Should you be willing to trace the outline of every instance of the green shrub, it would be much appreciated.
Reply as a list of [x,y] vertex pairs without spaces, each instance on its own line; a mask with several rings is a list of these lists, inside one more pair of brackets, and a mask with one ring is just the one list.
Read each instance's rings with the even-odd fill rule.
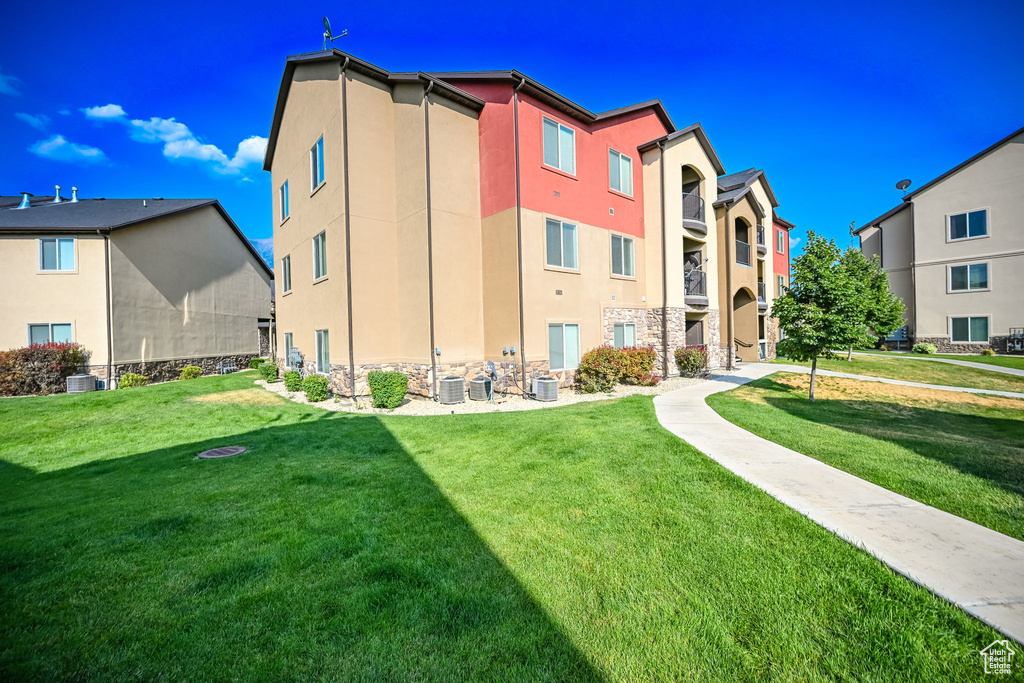
[[377,371],[368,372],[368,382],[373,405],[378,408],[393,409],[400,406],[406,394],[408,386],[408,376],[403,373],[394,371]]
[[203,372],[202,367],[191,365],[181,369],[179,376],[179,380],[186,380],[198,378],[202,376]]
[[917,343],[913,345],[912,350],[913,353],[924,354],[936,354],[936,345],[929,343]]
[[252,358],[249,362],[249,369],[256,369],[267,362],[262,358]]
[[677,348],[675,352],[675,360],[681,375],[685,377],[705,377],[708,373],[708,356],[705,347],[701,346],[689,346]]
[[82,366],[87,365],[89,354],[80,344],[69,342],[49,342],[0,352],[0,396],[47,395],[66,391],[66,378],[81,371]]
[[141,374],[129,372],[121,376],[118,382],[118,389],[124,389],[142,387],[149,383],[149,377]]
[[583,354],[574,377],[575,388],[582,393],[594,393],[604,391],[610,391],[621,378],[625,364],[625,352],[607,345],[603,345],[590,350]]
[[259,365],[257,369],[263,379],[268,383],[273,383],[278,381],[278,367],[273,363],[264,363]]
[[658,383],[651,381],[656,355],[654,347],[628,347],[623,349],[623,367],[620,381],[625,384],[648,386]]
[[283,378],[286,390],[292,392],[301,390],[303,382],[300,372],[293,370],[289,370],[284,373]]
[[981,355],[988,356],[995,356],[996,354],[995,350],[994,350],[990,348],[985,348],[981,353]]
[[313,374],[306,377],[302,382],[302,388],[305,392],[307,400],[311,402],[320,402],[326,400],[328,392],[328,380],[326,376],[317,374]]
[[878,346],[878,350],[885,352],[889,351],[889,350],[886,344],[881,344]]

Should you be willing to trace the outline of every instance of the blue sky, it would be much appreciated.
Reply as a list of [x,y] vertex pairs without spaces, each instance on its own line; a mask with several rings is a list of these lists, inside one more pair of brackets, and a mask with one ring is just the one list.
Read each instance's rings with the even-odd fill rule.
[[328,14],[336,31],[350,30],[337,46],[389,70],[518,69],[596,112],[660,97],[679,127],[700,120],[730,173],[753,166],[765,169],[782,204],[778,213],[798,225],[798,240],[810,229],[847,243],[849,222],[861,224],[897,204],[902,194],[893,185],[906,176],[918,186],[1024,125],[1024,4],[1018,0],[970,2],[796,3],[774,8],[768,3],[683,4],[607,3],[368,3],[248,2],[243,4],[178,2],[174,6],[104,3],[19,4],[5,9],[0,39],[0,194],[52,194],[53,185],[78,186],[83,197],[217,197],[252,240],[271,237],[271,187],[260,160],[286,55],[321,49],[321,15]]

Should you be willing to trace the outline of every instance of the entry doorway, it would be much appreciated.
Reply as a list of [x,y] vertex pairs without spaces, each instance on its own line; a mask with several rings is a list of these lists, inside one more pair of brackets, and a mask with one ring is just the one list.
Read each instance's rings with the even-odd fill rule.
[[703,319],[698,319],[690,320],[686,320],[685,337],[686,346],[699,346],[704,344],[704,340]]

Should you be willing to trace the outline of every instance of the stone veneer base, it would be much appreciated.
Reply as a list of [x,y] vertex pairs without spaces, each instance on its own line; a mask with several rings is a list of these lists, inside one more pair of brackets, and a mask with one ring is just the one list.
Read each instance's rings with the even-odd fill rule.
[[123,375],[130,372],[146,375],[153,382],[162,382],[178,379],[181,369],[190,365],[201,367],[204,375],[217,374],[219,365],[223,362],[230,360],[234,362],[238,370],[248,369],[250,360],[259,356],[255,354],[234,354],[222,356],[212,356],[197,358],[186,358],[169,360],[122,364],[113,364],[112,369],[115,382]]

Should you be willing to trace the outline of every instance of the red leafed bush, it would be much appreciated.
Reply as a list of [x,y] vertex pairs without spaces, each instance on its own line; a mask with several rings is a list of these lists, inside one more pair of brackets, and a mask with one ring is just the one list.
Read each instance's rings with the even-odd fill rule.
[[707,352],[705,347],[701,346],[688,346],[675,349],[675,359],[681,375],[685,377],[707,377],[709,361]]
[[625,384],[631,384],[645,386],[652,386],[658,382],[650,380],[656,357],[654,347],[628,347],[621,350],[623,355],[623,367],[620,381]]
[[610,391],[621,378],[625,361],[625,355],[622,350],[616,349],[611,346],[605,345],[590,350],[584,353],[574,376],[574,382],[578,391],[585,393],[594,393],[602,391]]
[[0,395],[7,396],[32,395],[47,395],[66,391],[66,377],[77,373],[87,364],[89,355],[82,345],[72,342],[49,342],[0,352]]

